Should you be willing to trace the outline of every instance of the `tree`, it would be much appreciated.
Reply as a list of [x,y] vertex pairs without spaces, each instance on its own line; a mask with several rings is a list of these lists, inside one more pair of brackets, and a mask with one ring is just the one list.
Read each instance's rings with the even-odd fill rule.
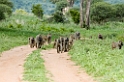
[[124,17],[124,4],[116,4],[114,7],[116,8],[115,14],[117,15],[115,16],[121,18]]
[[101,22],[102,22],[109,18],[114,17],[114,13],[115,11],[112,5],[108,3],[104,2],[98,2],[96,3],[92,6],[91,17],[92,20],[100,23]]
[[83,14],[84,14],[83,11],[83,6],[84,0],[81,0],[80,3],[80,26],[82,29],[83,25],[83,21],[84,23],[83,17],[84,19]]
[[13,3],[7,0],[0,0],[0,4],[3,4],[9,6],[11,8],[13,8]]
[[61,11],[56,11],[53,15],[54,22],[59,22],[64,23],[64,16]]
[[61,11],[62,13],[63,8],[67,7],[68,4],[67,1],[60,1],[56,3],[56,9],[57,11]]
[[74,22],[74,23],[79,24],[79,20],[80,22],[79,18],[80,20],[80,14],[79,9],[75,8],[71,8],[69,11],[71,15],[72,19]]
[[0,20],[5,19],[7,14],[8,15],[10,16],[12,14],[12,10],[13,6],[12,2],[11,2],[7,0],[0,0]]
[[87,0],[86,10],[85,21],[86,28],[89,29],[90,27],[90,6],[91,0]]
[[43,10],[40,4],[36,4],[35,6],[34,4],[31,10],[32,10],[32,13],[35,13],[33,14],[40,18],[44,17],[43,16]]

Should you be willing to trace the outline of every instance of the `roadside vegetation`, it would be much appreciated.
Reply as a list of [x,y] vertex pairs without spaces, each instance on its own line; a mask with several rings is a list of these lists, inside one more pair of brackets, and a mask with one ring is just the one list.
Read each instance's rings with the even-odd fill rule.
[[[121,50],[117,49],[112,50],[111,45],[113,41],[117,41],[122,40],[124,43],[124,32],[123,34],[124,27],[124,23],[118,22],[111,22],[104,24],[104,25],[92,27],[94,29],[87,31],[81,31],[83,39],[84,40],[76,41],[73,46],[73,47],[69,52],[70,55],[72,60],[76,62],[76,64],[81,66],[81,68],[85,69],[88,74],[93,76],[99,82],[122,82],[124,81],[123,77],[124,69],[123,71],[124,64],[123,62],[124,58],[124,54],[123,56],[124,50],[124,46]],[[103,35],[104,36],[104,40],[100,40],[98,39],[98,35],[99,33]],[[92,38],[89,37],[92,36]]]
[[24,67],[24,71],[23,78],[24,76],[23,80],[31,82],[48,82],[49,79],[46,77],[47,72],[46,74],[47,70],[46,71],[43,63],[44,61],[41,57],[40,50],[36,50],[34,51],[30,54],[28,56],[26,60],[25,59]]

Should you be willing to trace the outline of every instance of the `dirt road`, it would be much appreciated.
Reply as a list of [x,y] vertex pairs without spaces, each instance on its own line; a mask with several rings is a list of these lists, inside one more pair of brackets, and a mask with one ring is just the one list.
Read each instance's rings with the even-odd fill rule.
[[[41,57],[45,60],[44,64],[46,68],[52,76],[49,76],[50,80],[51,79],[53,80],[50,82],[95,82],[94,80],[83,71],[80,70],[78,66],[74,66],[76,65],[71,61],[69,55],[68,57],[67,52],[61,54],[57,54],[55,49],[50,49],[52,50],[42,50],[41,54],[44,55]],[[26,59],[27,55],[29,55],[32,51],[36,49],[37,48],[31,48],[27,45],[24,46],[16,47],[10,50],[3,52],[1,57],[0,58],[0,82],[23,82],[22,79],[23,68],[24,60]]]
[[44,50],[40,53],[44,56],[42,56],[45,61],[45,66],[47,70],[51,73],[51,76],[48,77],[52,79],[50,80],[54,80],[50,82],[95,82],[87,73],[80,69],[80,67],[75,65],[75,63],[70,60],[70,57],[69,57],[67,52],[66,52],[59,54],[56,53],[56,49],[52,49],[50,50]]
[[27,55],[29,54],[34,50],[36,49],[34,48],[35,49],[31,48],[30,47],[26,45],[27,46],[24,46],[16,47],[10,50],[3,52],[1,57],[0,58],[0,82],[22,82],[21,78],[22,80],[23,67],[24,61]]

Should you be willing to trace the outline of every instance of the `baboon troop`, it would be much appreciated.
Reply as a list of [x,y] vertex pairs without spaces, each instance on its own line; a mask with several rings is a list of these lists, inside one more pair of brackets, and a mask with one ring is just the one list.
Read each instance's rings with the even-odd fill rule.
[[80,38],[80,34],[81,33],[77,32],[73,34],[72,34],[68,37],[64,37],[60,36],[59,38],[54,40],[53,47],[54,48],[58,49],[57,50],[57,53],[60,53],[61,50],[61,54],[63,52],[68,52],[71,48],[73,44],[74,40],[79,40]]
[[123,45],[123,42],[121,41],[117,41],[119,42],[112,42],[112,49],[119,48],[117,49],[121,49]]
[[39,34],[34,38],[35,37],[29,37],[29,44],[32,49],[35,45],[36,48],[41,48],[45,43],[46,41],[49,45],[51,41],[51,35],[49,33],[47,36]]
[[[80,32],[76,32],[72,34],[69,35],[71,36],[66,37],[68,36],[59,36],[59,38],[55,39],[53,44],[53,48],[56,48],[57,49],[57,53],[58,53],[62,52],[60,53],[67,52],[72,48],[74,40],[75,41],[76,40],[80,40],[81,36],[80,37]],[[42,46],[46,43],[51,44],[52,35],[51,34],[43,35],[39,34],[34,38],[35,37],[30,37],[29,36],[28,41],[30,48],[34,48],[34,46],[37,48],[42,48]],[[123,45],[123,42],[121,41],[117,41],[119,42],[112,42],[111,48],[114,49],[116,48],[121,49]],[[103,36],[104,35],[100,34],[98,35],[98,39],[99,39],[103,40]],[[89,37],[92,38],[92,36]]]

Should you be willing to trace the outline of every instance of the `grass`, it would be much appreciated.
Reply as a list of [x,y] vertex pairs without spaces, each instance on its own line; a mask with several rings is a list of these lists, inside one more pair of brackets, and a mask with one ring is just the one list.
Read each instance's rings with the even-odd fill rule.
[[[123,29],[124,24],[122,24],[116,23],[117,24],[116,27],[112,27],[110,26],[112,25],[105,25],[97,27],[97,26],[91,30],[90,30],[83,32],[82,30],[82,35],[88,38],[90,37],[88,36],[93,36],[93,38],[91,39],[89,39],[77,41],[76,40],[72,48],[69,52],[70,55],[72,60],[74,61],[83,68],[85,69],[88,74],[94,77],[99,82],[123,82],[124,80],[124,75],[123,77],[124,71],[124,54],[123,56],[124,50],[124,46],[121,50],[117,49],[113,50],[111,48],[111,44],[113,41],[117,41],[120,40],[124,41],[124,32],[123,34],[124,27]],[[103,34],[103,35],[105,39],[103,40],[98,40],[98,33]],[[116,24],[114,23],[113,23],[113,26]]]
[[[95,79],[100,82],[123,82],[124,80],[124,75],[123,77],[124,72],[123,67],[124,69],[124,64],[123,62],[124,58],[123,54],[124,52],[124,48],[121,49],[123,50],[114,49],[116,50],[111,50],[111,43],[114,41],[122,40],[124,43],[124,32],[123,34],[124,27],[124,23],[120,22],[109,22],[102,24],[104,25],[93,24],[92,23],[91,28],[92,29],[88,30],[81,28],[79,28],[79,25],[71,24],[60,24],[62,23],[57,24],[45,23],[33,16],[15,15],[17,14],[13,15],[9,18],[0,22],[0,52],[7,50],[16,46],[24,45],[28,44],[28,37],[31,36],[35,36],[40,33],[45,35],[49,33],[53,34],[52,35],[52,40],[53,40],[61,35],[64,36],[68,35],[73,32],[78,31],[81,33],[81,37],[85,38],[89,38],[91,36],[94,38],[90,39],[83,40],[77,41],[75,41],[74,45],[70,51],[69,52],[70,55],[73,61],[74,61],[83,68],[91,75],[94,76]],[[47,82],[48,80],[45,75],[46,71],[43,65],[43,61],[40,56],[39,51],[40,50],[36,51],[35,51],[31,54],[29,56],[25,61],[26,62],[24,66],[25,67],[25,71],[24,78],[25,80],[41,82]],[[105,39],[103,41],[97,39],[99,33],[103,35]],[[48,49],[52,48],[52,43],[51,45],[43,46],[42,49]],[[17,20],[22,21],[24,21],[22,23],[18,23]]]
[[[69,29],[67,30],[66,31],[65,26],[69,26],[68,25],[64,25],[64,26],[61,24],[60,24],[57,26],[57,24],[56,24],[57,27],[54,27],[55,25],[51,24],[51,26],[49,23],[49,25],[45,23],[41,23],[41,20],[37,19],[35,16],[31,16],[19,15],[14,14],[9,18],[7,18],[7,19],[0,22],[0,39],[1,37],[0,42],[0,53],[6,50],[8,50],[12,48],[17,46],[24,45],[28,44],[28,37],[32,36],[34,37],[38,34],[48,35],[46,34],[51,33],[52,35],[52,40],[53,40],[61,35],[63,35],[61,36],[67,35],[72,32],[73,32],[73,29]],[[19,22],[23,21],[23,23],[22,24]],[[19,23],[17,21],[18,19]],[[60,27],[62,28],[59,28]]]
[[37,51],[34,51],[30,54],[29,55],[25,61],[24,66],[24,76],[23,74],[24,79],[23,80],[31,82],[48,82],[48,77],[47,79],[46,74],[47,70],[46,72],[43,62],[45,61],[41,58],[40,50],[35,50]]

